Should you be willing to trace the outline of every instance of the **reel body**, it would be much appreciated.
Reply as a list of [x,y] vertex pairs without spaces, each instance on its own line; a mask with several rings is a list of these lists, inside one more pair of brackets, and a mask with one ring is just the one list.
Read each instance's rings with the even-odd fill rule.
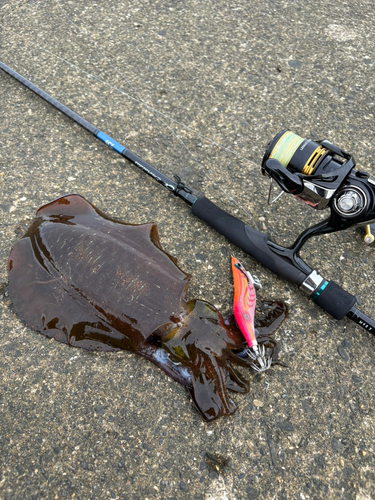
[[342,230],[355,225],[367,225],[375,220],[375,181],[365,172],[355,169],[355,161],[352,156],[326,140],[318,142],[303,138],[288,130],[283,130],[275,136],[268,146],[262,161],[262,171],[276,181],[282,190],[293,195],[315,209],[320,210],[330,207],[331,215],[324,223],[324,228],[314,230],[312,235]]

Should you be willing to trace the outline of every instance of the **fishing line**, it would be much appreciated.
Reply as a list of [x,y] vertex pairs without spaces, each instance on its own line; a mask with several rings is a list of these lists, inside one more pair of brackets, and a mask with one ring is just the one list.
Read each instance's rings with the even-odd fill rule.
[[[253,218],[249,212],[226,191],[216,183],[207,171],[207,167],[200,162],[189,149],[183,140],[171,128],[161,117],[165,119],[173,122],[187,130],[195,134],[202,139],[243,160],[250,164],[258,167],[254,162],[217,142],[200,133],[192,128],[157,110],[145,102],[121,90],[92,74],[87,72],[81,68],[67,60],[42,47],[38,47],[43,51],[73,67],[106,86],[134,101],[140,104],[153,113],[156,119],[160,121],[171,133],[189,154],[194,161],[199,165],[199,169],[203,172],[205,177],[224,194],[227,199],[236,205],[254,222]],[[100,53],[110,66],[129,86],[136,95],[140,97],[139,93],[127,78],[113,65],[111,61],[100,48],[98,44],[86,30],[81,28],[67,15],[59,2],[56,2],[56,4],[63,15],[76,30],[88,38],[95,45],[96,51]],[[250,170],[249,168],[245,166],[246,169]]]
[[[241,159],[255,166],[255,163],[225,146],[205,136],[194,129],[157,110],[142,100],[138,99],[90,73],[43,47],[39,47],[39,49],[74,68],[111,89],[143,106],[151,112],[157,120],[159,120],[171,133],[189,154],[192,159],[196,162],[206,178],[223,193],[228,200],[232,202],[246,214],[252,221],[257,228],[257,226],[251,214],[211,177],[206,168],[190,150],[182,139],[171,128],[164,120],[169,120],[183,128],[191,132],[204,140]],[[111,61],[100,48],[98,44],[86,30],[79,27],[65,12],[58,1],[56,4],[63,15],[76,30],[85,36],[94,44],[96,49],[110,66],[126,83],[138,97],[141,97],[139,93],[127,78],[113,65]]]
[[[131,99],[144,106],[153,112],[167,119],[192,132],[201,138],[215,145],[258,168],[260,166],[245,157],[235,152],[229,148],[201,134],[194,129],[157,110],[142,100],[139,93],[132,84],[112,63],[110,59],[105,55],[96,42],[87,32],[82,30],[77,24],[68,17],[58,2],[57,3],[63,14],[77,29],[81,33],[88,37],[94,44],[97,50],[120,77],[128,84],[135,94],[141,98],[137,99],[130,95],[113,87],[109,84],[92,75],[89,75],[97,79],[102,83],[125,95]],[[63,61],[74,66],[74,65],[65,60]],[[57,58],[56,54],[49,53]],[[80,68],[76,67],[81,71],[86,72]],[[41,46],[40,49],[45,50]]]
[[[253,220],[251,215],[224,190],[214,182],[206,170],[206,168],[193,154],[182,140],[169,126],[166,122],[155,114],[159,115],[166,119],[167,119],[192,132],[203,139],[240,158],[258,168],[258,165],[247,158],[220,144],[201,134],[192,128],[157,110],[145,102],[143,100],[140,94],[133,85],[118,69],[104,53],[100,48],[97,43],[85,29],[81,29],[65,12],[57,0],[56,4],[69,22],[80,32],[90,39],[95,46],[97,50],[103,57],[117,74],[124,80],[139,98],[137,99],[130,95],[112,86],[92,75],[93,77],[116,91],[121,93],[131,99],[144,106],[154,114],[155,118],[161,121],[186,150],[203,171],[207,178],[211,180],[223,193],[249,216]],[[59,57],[48,51],[52,56]],[[82,69],[74,65],[73,66],[82,71]],[[67,60],[63,61],[70,64]],[[45,50],[41,46],[40,49]]]
[[[113,69],[130,87],[139,99],[137,99],[130,95],[120,90],[92,75],[89,75],[116,91],[124,95],[145,107],[151,111],[156,119],[160,121],[172,134],[197,164],[207,179],[215,185],[222,193],[248,216],[252,221],[254,225],[258,228],[257,224],[252,216],[247,210],[212,179],[211,175],[207,172],[207,168],[199,161],[186,145],[186,144],[171,128],[160,116],[171,121],[192,132],[203,139],[244,160],[258,168],[258,165],[226,147],[210,139],[196,131],[190,127],[157,110],[143,101],[140,94],[126,77],[114,66],[109,58],[105,55],[96,42],[86,30],[82,30],[65,12],[59,2],[55,2],[67,20],[81,33],[82,33],[92,41],[98,51]],[[80,68],[74,65],[72,65],[81,71],[87,73]],[[54,54],[46,50],[54,57],[59,57]],[[67,64],[71,64],[69,62],[63,59]],[[40,49],[45,50],[41,46]]]
[[[151,112],[171,133],[190,155],[192,159],[196,162],[206,178],[223,193],[228,200],[232,202],[246,214],[252,221],[254,226],[258,227],[252,215],[224,189],[216,182],[207,171],[205,166],[199,161],[189,149],[184,142],[160,116],[175,123],[181,127],[195,134],[204,140],[241,159],[257,167],[255,163],[223,145],[201,134],[192,128],[157,110],[140,99],[134,97],[92,74],[84,70],[80,67],[44,48],[39,45],[39,49],[49,54],[53,57],[63,62],[92,78],[100,83],[143,106]],[[91,36],[84,32],[63,12],[64,16],[82,33],[89,38],[94,43],[97,50],[101,53],[103,57],[123,80],[131,87],[135,94],[139,96],[139,93],[135,90],[133,86],[111,62],[105,54],[98,48],[96,43]],[[245,166],[248,171],[249,169]],[[63,9],[59,6],[61,10]]]
[[[206,170],[205,166],[199,162],[199,161],[189,149],[179,136],[174,132],[168,124],[155,115],[155,113],[160,114],[168,118],[177,123],[177,121],[164,115],[147,104],[135,98],[134,97],[93,75],[57,55],[42,47],[38,47],[42,50],[48,53],[54,57],[82,72],[88,76],[107,86],[113,90],[131,99],[144,106],[151,111],[152,111],[156,119],[160,120],[170,131],[173,135],[187,151],[195,162],[197,163],[207,179],[211,182],[232,202],[242,210],[252,221],[254,226],[258,228],[254,219],[250,213],[238,202],[229,195],[222,187],[217,184]],[[180,124],[186,128],[190,127]]]
[[[205,136],[194,129],[157,110],[142,100],[135,97],[94,75],[43,47],[38,48],[51,56],[74,68],[118,93],[139,104],[151,112],[157,120],[158,120],[170,131],[173,136],[188,153],[192,159],[196,162],[206,178],[223,193],[225,197],[243,211],[252,221],[253,225],[257,226],[251,214],[211,177],[207,170],[207,167],[200,162],[187,146],[180,136],[175,133],[165,120],[169,120],[174,123],[204,140],[222,149],[222,150],[239,158],[250,164],[258,167],[254,162],[223,145]],[[97,42],[93,38],[84,28],[82,29],[67,15],[59,2],[55,2],[64,17],[70,24],[65,23],[68,28],[73,26],[78,32],[88,38],[94,45],[96,50],[109,65],[126,83],[138,97],[141,97],[139,93],[128,79],[122,74],[101,49]],[[249,167],[244,167],[250,171]],[[69,31],[74,35],[70,28]]]

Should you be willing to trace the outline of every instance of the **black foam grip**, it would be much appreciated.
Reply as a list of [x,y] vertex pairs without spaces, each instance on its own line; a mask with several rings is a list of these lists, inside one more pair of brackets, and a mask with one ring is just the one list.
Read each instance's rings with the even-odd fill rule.
[[238,219],[232,216],[218,207],[206,198],[202,197],[195,202],[192,207],[193,214],[203,220],[237,246],[247,253],[257,261],[282,278],[298,286],[300,286],[307,276],[293,265],[290,261],[275,253],[271,250],[267,244],[269,240],[268,236],[248,226]]
[[318,297],[314,301],[323,309],[336,319],[339,320],[346,316],[349,312],[356,302],[356,298],[352,295],[344,290],[338,285],[334,281],[330,281],[326,287]]

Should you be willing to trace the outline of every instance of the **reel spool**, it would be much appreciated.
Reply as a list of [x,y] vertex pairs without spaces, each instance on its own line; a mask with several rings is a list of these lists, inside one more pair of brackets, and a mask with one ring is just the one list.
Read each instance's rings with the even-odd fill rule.
[[283,130],[276,135],[269,145],[263,159],[264,162],[271,158],[278,160],[281,164],[291,172],[296,173],[301,173],[305,175],[310,175],[319,173],[325,173],[341,167],[343,163],[331,165],[331,158],[324,162],[330,151],[319,144],[309,139],[305,139],[288,130]]

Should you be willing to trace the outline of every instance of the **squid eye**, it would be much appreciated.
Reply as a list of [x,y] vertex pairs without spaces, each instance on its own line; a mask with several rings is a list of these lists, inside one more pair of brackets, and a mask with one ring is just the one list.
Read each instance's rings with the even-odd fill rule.
[[179,362],[172,358],[170,354],[168,352],[167,356],[169,360],[172,364],[177,365],[175,366],[181,365],[181,362]]

